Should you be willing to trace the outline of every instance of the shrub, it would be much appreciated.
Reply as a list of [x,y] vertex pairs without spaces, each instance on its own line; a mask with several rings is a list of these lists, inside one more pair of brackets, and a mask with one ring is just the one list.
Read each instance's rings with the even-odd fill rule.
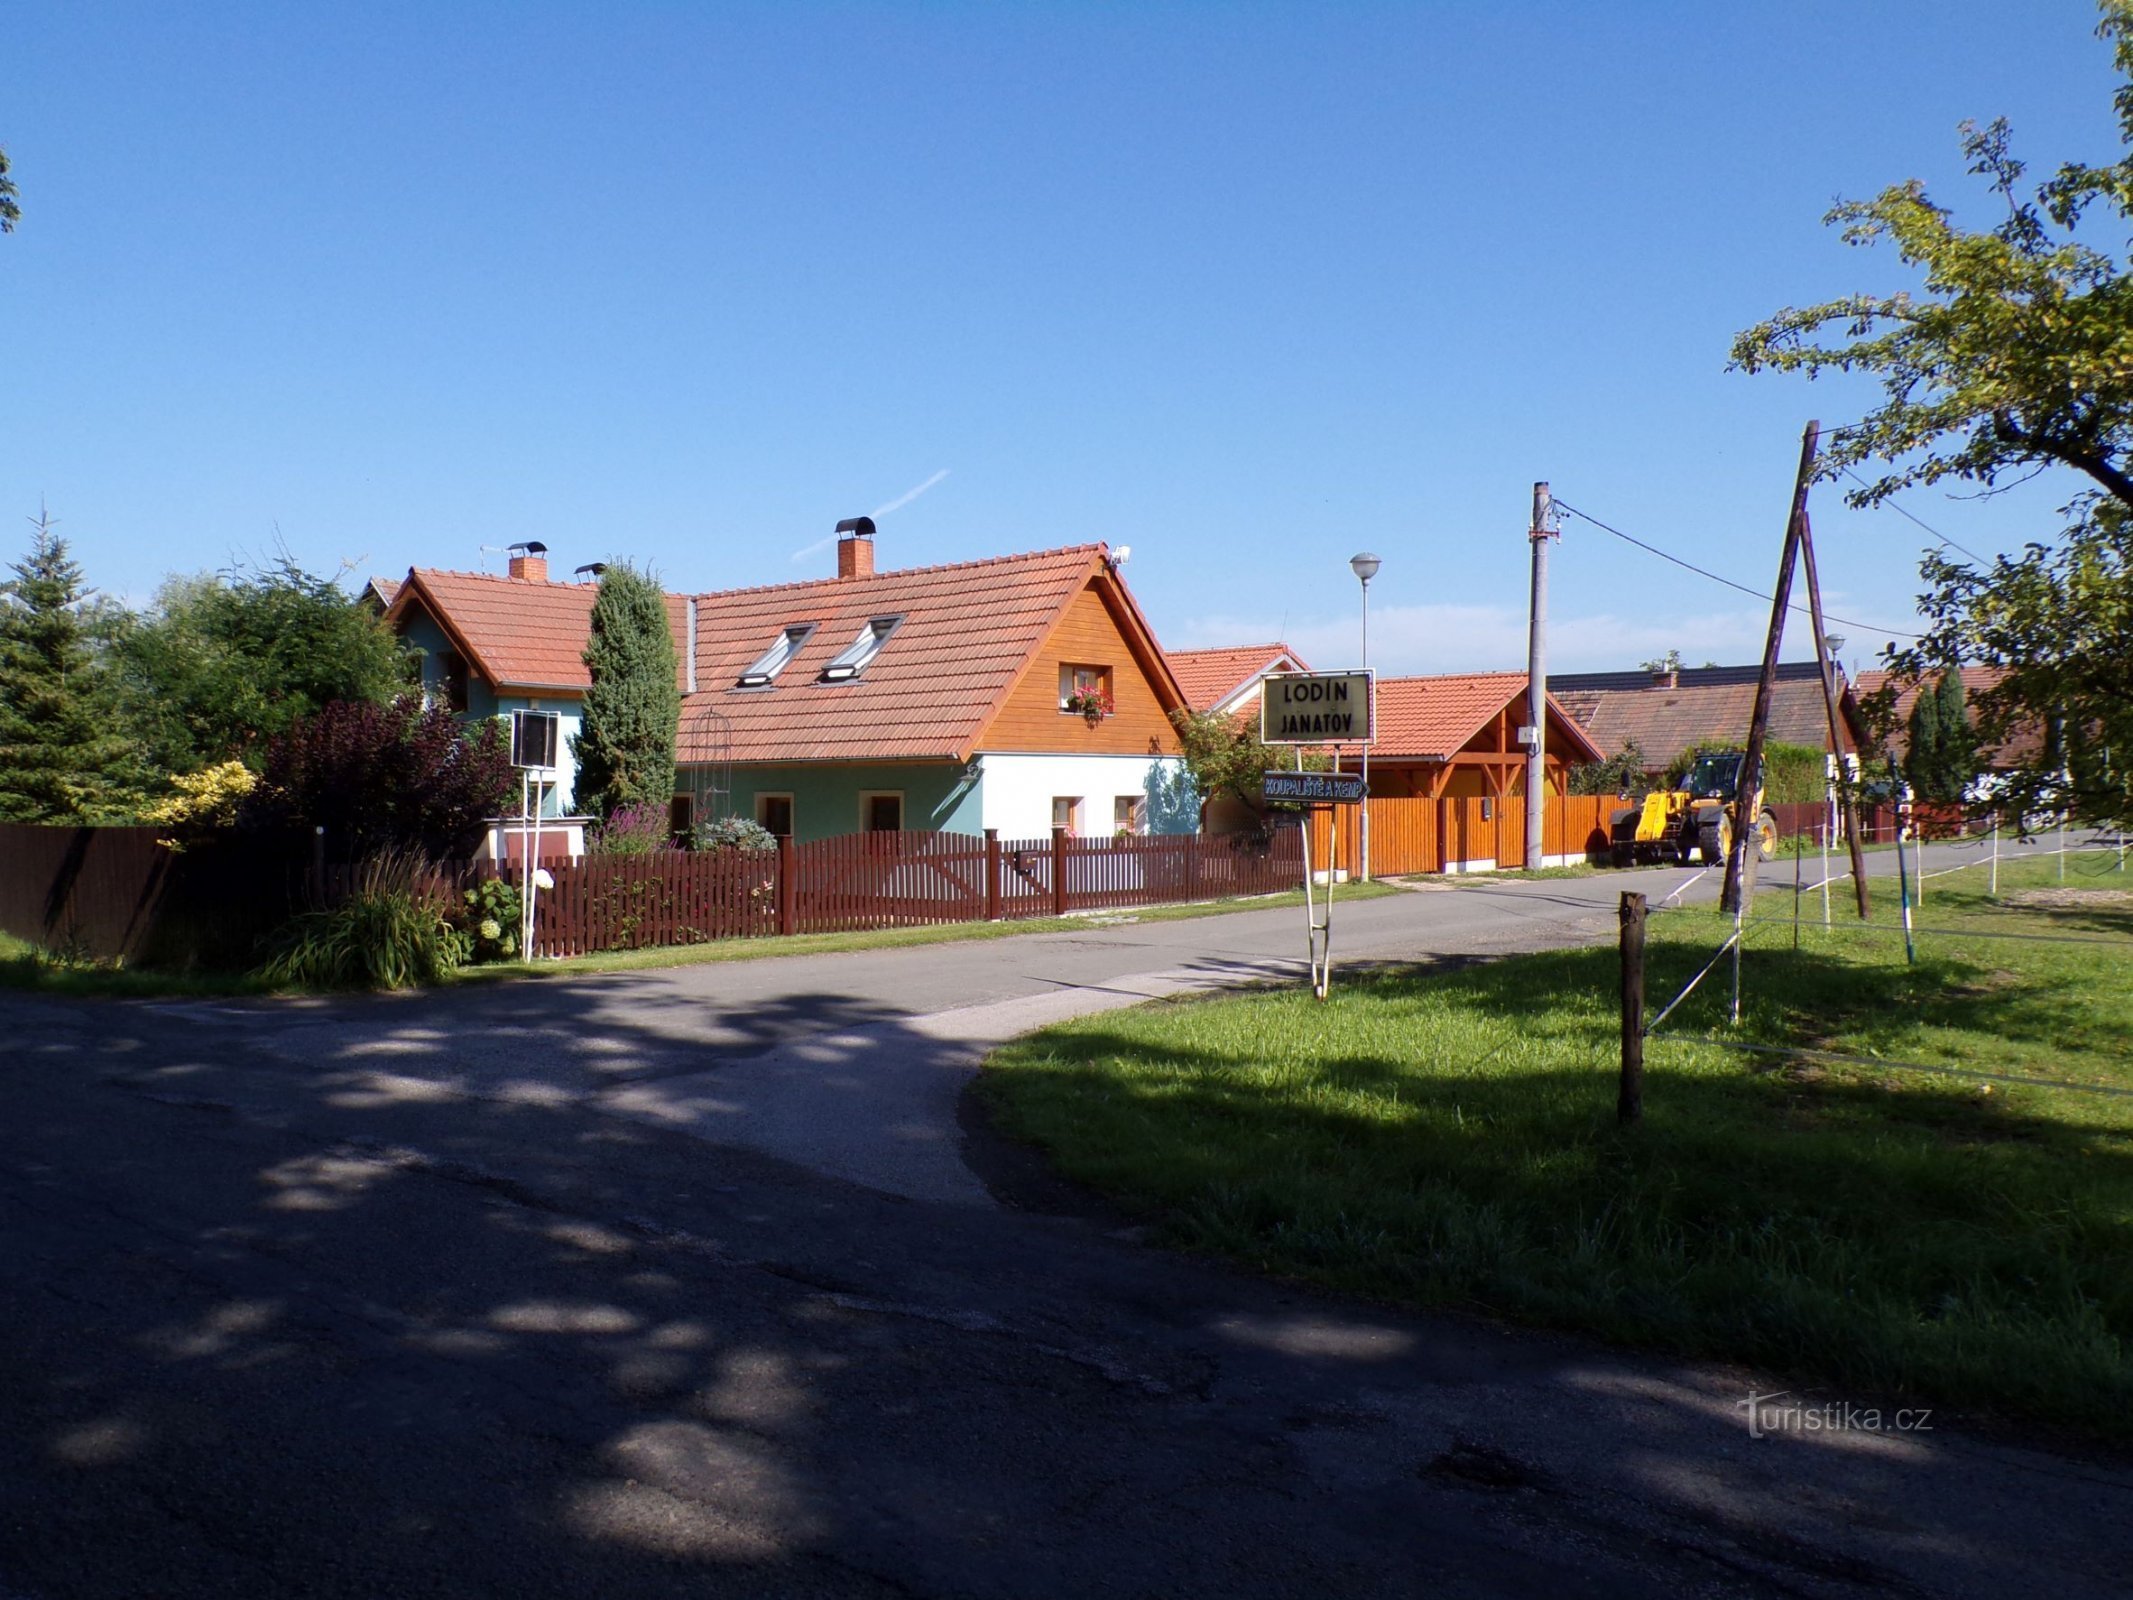
[[465,855],[479,836],[483,820],[497,813],[515,789],[504,726],[495,720],[467,729],[449,709],[408,694],[386,706],[339,701],[296,723],[270,744],[261,781],[240,810],[240,824],[259,831],[300,837],[316,825],[327,828],[327,848],[336,860],[356,859],[384,850],[411,850],[437,860]]
[[669,846],[671,831],[667,807],[649,802],[621,807],[610,813],[594,832],[587,846],[591,854],[606,856],[628,856],[645,854]]
[[735,817],[726,817],[702,824],[695,830],[694,845],[697,849],[752,851],[776,850],[777,837],[760,824],[750,819]]
[[476,963],[513,960],[521,955],[522,900],[518,888],[505,878],[485,878],[463,893],[461,906],[454,916],[454,924],[468,941],[470,959]]
[[141,821],[175,830],[178,836],[161,841],[173,849],[183,849],[188,837],[233,827],[242,807],[257,785],[257,776],[240,761],[228,760],[195,773],[174,775],[171,780],[173,794],[142,810]]

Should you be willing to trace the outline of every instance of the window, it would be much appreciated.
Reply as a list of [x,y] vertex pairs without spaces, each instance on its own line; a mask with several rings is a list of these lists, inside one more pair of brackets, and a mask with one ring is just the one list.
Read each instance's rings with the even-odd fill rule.
[[899,616],[871,618],[854,642],[836,656],[823,670],[820,676],[822,682],[845,682],[857,677],[871,661],[903,619]]
[[1111,695],[1112,677],[1110,667],[1082,664],[1063,664],[1060,669],[1059,682],[1060,710],[1064,713],[1083,714],[1089,709],[1085,696],[1092,696],[1108,712]]
[[773,835],[780,838],[791,837],[793,829],[794,801],[791,793],[758,793],[754,800],[755,821]]
[[1078,833],[1080,828],[1082,797],[1055,797],[1052,802],[1052,827],[1063,828],[1070,833]]
[[694,830],[694,796],[688,793],[677,793],[670,799],[669,818],[669,829],[670,839],[678,843],[686,843]]
[[441,654],[440,661],[439,692],[446,705],[455,713],[466,713],[469,703],[469,668],[466,658],[460,652],[447,650]]
[[1143,796],[1136,794],[1116,796],[1114,803],[1114,833],[1139,835],[1145,830],[1145,800]]
[[899,791],[863,791],[860,796],[860,827],[865,832],[893,832],[902,830],[903,793]]
[[739,678],[738,686],[746,688],[768,687],[814,631],[815,624],[789,625],[782,630],[778,638]]

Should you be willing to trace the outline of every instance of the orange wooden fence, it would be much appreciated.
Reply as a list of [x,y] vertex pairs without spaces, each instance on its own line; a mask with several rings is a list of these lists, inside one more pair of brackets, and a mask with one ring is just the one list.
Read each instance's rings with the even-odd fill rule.
[[[1371,870],[1375,877],[1523,865],[1525,840],[1525,802],[1521,796],[1502,799],[1384,797],[1371,800]],[[1619,803],[1611,796],[1551,796],[1544,819],[1545,854],[1551,858],[1604,859],[1609,812]],[[1333,864],[1352,873],[1360,869],[1361,807],[1347,806],[1313,813],[1312,853],[1314,870],[1326,869],[1329,848],[1339,851]]]

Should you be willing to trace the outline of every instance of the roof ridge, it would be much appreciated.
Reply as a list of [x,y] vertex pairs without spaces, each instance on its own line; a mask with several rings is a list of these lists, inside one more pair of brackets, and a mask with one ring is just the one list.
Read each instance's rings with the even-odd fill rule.
[[686,596],[693,601],[764,594],[776,591],[830,585],[850,586],[872,579],[896,578],[1004,565],[1072,554],[1095,554],[1108,548],[1104,541],[915,567],[880,570],[859,579],[833,575],[728,589],[697,591]]
[[578,590],[596,587],[596,585],[551,578],[529,578],[503,574],[467,571],[460,569],[411,567],[409,571],[418,575],[473,579],[509,584]]

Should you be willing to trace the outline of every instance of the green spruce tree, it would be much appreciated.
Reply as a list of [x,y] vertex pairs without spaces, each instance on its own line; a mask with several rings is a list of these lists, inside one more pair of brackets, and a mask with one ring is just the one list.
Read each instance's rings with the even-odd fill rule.
[[1903,766],[1906,780],[1917,799],[1937,803],[1959,803],[1976,774],[1976,740],[1967,714],[1964,685],[1957,671],[1947,668],[1932,682],[1920,688],[1907,722],[1908,748]]
[[603,573],[592,613],[590,638],[583,657],[592,681],[584,699],[582,729],[571,741],[576,763],[576,807],[603,819],[626,807],[669,804],[674,791],[674,760],[680,708],[676,658],[661,587],[651,576],[617,563]]
[[1907,742],[1902,764],[1904,778],[1914,798],[1927,801],[1937,800],[1941,768],[1940,725],[1937,713],[1937,687],[1929,683],[1921,688],[1915,698],[1906,723]]
[[16,576],[0,585],[0,821],[72,824],[122,820],[135,797],[128,777],[133,767],[130,744],[115,722],[108,678],[97,660],[84,614],[89,597],[82,591],[81,572],[47,516],[40,514],[29,556],[11,569]]

